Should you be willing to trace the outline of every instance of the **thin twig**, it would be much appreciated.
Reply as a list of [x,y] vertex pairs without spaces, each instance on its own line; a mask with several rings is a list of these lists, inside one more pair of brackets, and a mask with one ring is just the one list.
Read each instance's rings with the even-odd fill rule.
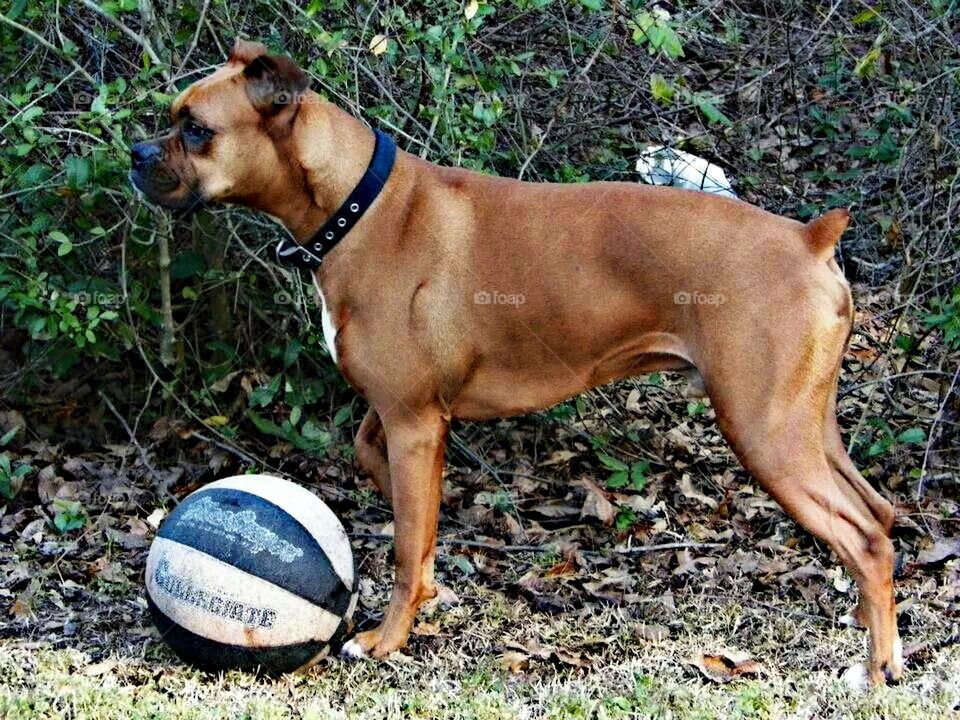
[[145,450],[136,438],[135,434],[123,416],[117,410],[110,399],[102,390],[98,390],[98,394],[105,404],[127,433],[130,441],[137,450],[145,467],[146,467],[158,482],[162,479],[161,475],[154,467],[150,461]]
[[257,460],[246,454],[237,447],[223,442],[215,438],[209,437],[196,431],[191,431],[188,437],[197,439],[215,445],[228,452],[235,455],[250,465],[256,466],[261,464]]
[[960,376],[960,364],[953,376],[950,386],[945,394],[941,403],[933,420],[929,434],[920,471],[920,475],[917,488],[917,500],[923,496],[924,484],[924,478],[932,445],[933,445],[936,429],[943,415],[944,410],[948,401],[952,395],[957,382],[958,376]]
[[198,42],[200,33],[204,23],[211,0],[204,0],[194,34],[190,44],[180,63],[174,76],[180,76],[185,66],[196,47]]
[[169,80],[169,74],[166,68],[166,64],[159,57],[148,40],[143,36],[135,32],[119,19],[111,14],[91,0],[79,0],[83,5],[93,12],[99,15],[117,28],[130,39],[142,47],[149,57],[152,62],[158,67],[165,80]]
[[[485,550],[504,554],[528,552],[535,553],[550,553],[557,552],[561,549],[556,545],[551,544],[537,545],[509,545],[490,542],[466,540],[457,538],[437,538],[437,544],[456,546]],[[604,556],[610,553],[627,556],[684,549],[702,549],[726,547],[723,543],[673,542],[653,545],[641,545],[624,548],[616,548],[606,551],[578,550],[582,554],[600,556]],[[360,539],[395,540],[395,535],[380,533],[353,532],[349,536]]]
[[590,70],[605,45],[610,33],[608,32],[598,44],[585,65],[581,69],[576,80],[571,83],[564,97],[555,107],[553,114],[544,130],[538,139],[537,145],[524,161],[518,173],[518,179],[522,180],[527,169],[534,157],[538,154],[558,117],[566,106],[580,82]]

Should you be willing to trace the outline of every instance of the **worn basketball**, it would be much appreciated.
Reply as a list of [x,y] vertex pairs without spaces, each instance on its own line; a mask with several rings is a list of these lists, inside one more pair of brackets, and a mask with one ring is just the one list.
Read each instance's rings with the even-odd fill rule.
[[355,573],[350,542],[340,521],[320,499],[295,483],[265,475],[244,475],[216,481],[190,494],[164,520],[150,548],[146,569],[147,603],[161,636],[183,661],[209,671],[240,669],[278,674],[307,667],[342,640],[356,603]]

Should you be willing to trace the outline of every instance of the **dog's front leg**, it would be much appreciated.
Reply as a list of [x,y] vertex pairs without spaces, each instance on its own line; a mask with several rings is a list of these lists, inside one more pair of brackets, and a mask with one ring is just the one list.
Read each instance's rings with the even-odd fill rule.
[[438,410],[416,413],[395,409],[382,418],[388,451],[395,533],[395,585],[383,622],[376,628],[358,634],[343,647],[343,654],[356,657],[364,656],[383,657],[404,646],[420,604],[436,595],[433,577],[444,448],[449,425]]

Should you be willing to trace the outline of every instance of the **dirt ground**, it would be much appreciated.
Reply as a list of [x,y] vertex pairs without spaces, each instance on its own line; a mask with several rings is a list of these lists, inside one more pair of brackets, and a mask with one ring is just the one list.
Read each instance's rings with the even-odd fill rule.
[[[754,718],[956,718],[960,695],[960,649],[954,644],[940,648],[954,631],[940,613],[936,593],[923,593],[922,583],[909,588],[901,621],[907,620],[908,675],[901,685],[853,694],[837,678],[839,671],[865,654],[865,634],[821,613],[809,603],[785,593],[721,592],[705,588],[695,575],[667,595],[656,589],[629,608],[590,605],[565,613],[538,612],[529,602],[490,588],[482,579],[453,579],[442,594],[448,604],[437,603],[422,614],[409,650],[381,663],[325,660],[306,674],[270,681],[235,672],[221,677],[204,676],[181,665],[162,644],[143,613],[142,591],[134,582],[124,592],[106,585],[89,591],[109,608],[84,614],[77,589],[72,601],[61,595],[36,629],[2,641],[0,676],[7,678],[0,694],[0,715],[9,718],[609,718]],[[695,665],[707,655],[736,651],[748,652],[757,665],[725,684],[710,679]],[[522,573],[538,565],[538,557],[521,555],[508,562],[510,573]],[[364,569],[382,561],[385,550],[369,554]],[[376,605],[383,599],[382,586],[364,601]],[[642,563],[638,563],[639,584],[644,585]],[[720,563],[723,550],[708,558]]]
[[[960,212],[960,89],[956,0],[901,2],[761,0],[667,2],[292,2],[64,2],[15,0],[0,11],[3,124],[0,133],[0,718],[784,718],[960,718]],[[437,574],[444,591],[420,615],[409,648],[382,663],[324,660],[305,675],[274,680],[239,674],[204,676],[177,662],[150,624],[143,595],[144,561],[159,518],[189,493],[211,480],[248,472],[277,473],[310,487],[342,518],[352,536],[361,577],[358,628],[378,623],[392,582],[392,514],[353,463],[351,440],[365,409],[323,350],[310,283],[269,263],[280,231],[261,216],[215,212],[177,223],[138,202],[127,185],[129,142],[167,132],[167,106],[180,88],[221,62],[235,36],[261,40],[301,61],[324,96],[394,133],[402,147],[436,162],[537,181],[639,180],[634,163],[647,144],[677,147],[723,167],[743,200],[801,220],[838,206],[854,210],[837,258],[854,289],[855,331],[840,378],[839,421],[853,457],[869,482],[895,505],[896,594],[908,673],[900,685],[853,693],[840,680],[846,668],[867,658],[866,635],[849,620],[858,592],[830,550],[796,526],[739,466],[717,430],[709,402],[689,401],[678,377],[651,375],[597,390],[530,417],[495,423],[454,425],[448,450]]]
[[[170,507],[130,447],[65,459],[55,446],[32,446],[36,465],[55,468],[38,478],[37,503],[0,518],[0,595],[10,611],[0,621],[0,716],[14,718],[340,718],[589,718],[840,717],[957,718],[960,707],[960,652],[957,619],[960,566],[954,541],[931,539],[948,535],[957,504],[935,492],[922,503],[897,498],[898,605],[909,671],[900,685],[854,694],[839,679],[845,668],[866,658],[866,634],[848,619],[856,598],[855,586],[826,549],[796,527],[736,464],[712,422],[710,408],[691,414],[676,379],[646,378],[606,389],[583,399],[575,420],[557,418],[559,411],[517,421],[458,426],[449,453],[437,570],[443,590],[421,613],[409,649],[383,663],[324,660],[305,675],[272,680],[238,673],[207,677],[183,666],[164,646],[146,615],[142,581],[144,559],[159,513]],[[351,532],[361,577],[357,627],[369,627],[378,621],[392,580],[391,515],[345,450],[339,458],[303,461],[298,477],[336,509]],[[658,458],[644,473],[643,489],[613,489],[577,463],[595,451],[589,440],[612,424]],[[75,497],[86,513],[80,530],[55,531],[50,509]],[[172,468],[166,492],[180,498],[196,487],[189,467]]]

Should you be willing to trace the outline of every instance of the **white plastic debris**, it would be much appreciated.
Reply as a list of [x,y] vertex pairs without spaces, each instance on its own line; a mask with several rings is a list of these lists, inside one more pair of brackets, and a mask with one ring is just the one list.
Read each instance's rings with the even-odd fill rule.
[[723,170],[705,159],[684,151],[662,146],[650,145],[642,152],[636,163],[636,169],[644,182],[648,184],[672,186],[719,194],[732,198],[736,197]]

